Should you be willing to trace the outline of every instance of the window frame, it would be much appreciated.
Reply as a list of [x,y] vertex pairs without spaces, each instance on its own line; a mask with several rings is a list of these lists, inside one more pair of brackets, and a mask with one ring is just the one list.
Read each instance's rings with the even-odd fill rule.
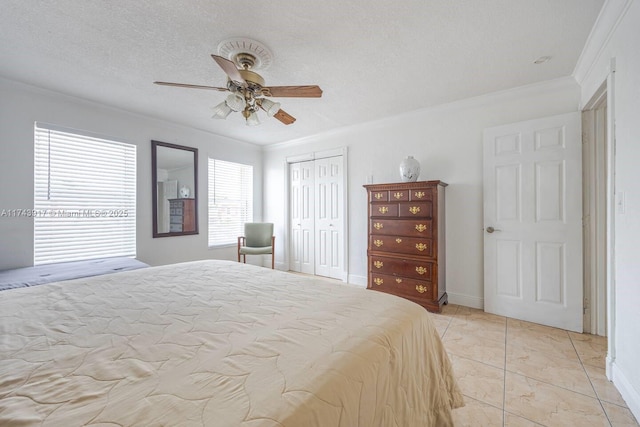
[[[254,166],[250,164],[230,161],[212,157],[208,157],[207,172],[208,195],[207,200],[207,222],[208,226],[207,241],[208,248],[217,248],[233,246],[237,245],[237,237],[244,235],[244,222],[253,222],[254,212]],[[216,163],[223,169],[218,169],[219,172],[226,172],[226,177],[232,176],[227,168],[236,168],[235,173],[240,174],[240,179],[245,181],[245,187],[241,188],[241,193],[245,193],[238,200],[247,204],[245,216],[238,219],[232,230],[225,234],[227,240],[223,241],[217,240],[212,241],[212,234],[218,232],[214,229],[219,228],[211,221],[214,221],[212,210],[213,206],[217,197],[218,190],[215,183]],[[221,191],[229,191],[231,184],[225,182],[223,188],[219,189]],[[227,206],[226,209],[238,209],[242,210],[242,206]]]
[[112,137],[35,121],[34,128],[33,260],[34,265],[39,265],[115,257],[136,257],[137,251],[137,145]]

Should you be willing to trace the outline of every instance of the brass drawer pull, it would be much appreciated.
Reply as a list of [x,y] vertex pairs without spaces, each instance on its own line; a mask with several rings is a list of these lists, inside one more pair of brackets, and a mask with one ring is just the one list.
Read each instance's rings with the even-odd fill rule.
[[420,212],[420,207],[416,206],[413,206],[409,208],[409,211],[414,215]]
[[422,232],[426,230],[427,228],[427,226],[422,224],[417,224],[415,227],[416,230],[420,232]]
[[374,240],[374,244],[376,247],[380,247],[384,245],[382,244],[385,243],[381,240]]
[[417,266],[415,270],[418,274],[423,275],[427,272],[427,269],[421,266]]
[[379,199],[383,198],[383,194],[381,193],[375,193],[374,198],[378,200],[381,200]]
[[380,206],[382,207],[378,207],[380,208],[378,209],[381,214],[386,214],[388,211],[388,207],[384,206]]
[[381,223],[374,223],[373,227],[377,230],[379,230],[383,228],[383,224]]
[[421,294],[427,291],[428,289],[429,288],[422,285],[416,285],[416,290]]
[[402,241],[402,239],[400,238],[396,238],[396,241],[399,245]]
[[396,278],[395,280],[398,284],[402,283],[403,280],[400,278]]
[[400,192],[395,192],[397,193],[393,193],[395,194],[393,195],[395,199],[399,199],[403,197],[403,194]]
[[375,284],[379,286],[383,284],[384,282],[385,281],[381,278],[376,278],[373,280]]
[[380,268],[382,268],[384,264],[382,263],[384,262],[379,261],[375,261],[374,264],[375,267],[379,269]]
[[419,243],[415,245],[415,246],[417,250],[422,252],[423,251],[427,248],[427,245],[422,243]]
[[425,193],[423,192],[418,192],[418,191],[414,193],[415,197],[419,199],[423,198],[425,195]]

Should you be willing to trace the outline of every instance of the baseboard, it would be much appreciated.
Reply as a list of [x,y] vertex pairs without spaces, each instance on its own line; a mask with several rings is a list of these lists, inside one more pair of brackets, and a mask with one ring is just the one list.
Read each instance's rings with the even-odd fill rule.
[[365,287],[367,286],[367,278],[366,276],[362,276],[350,274],[348,277],[348,283]]
[[[606,376],[609,381],[612,381],[613,375],[613,364],[614,366],[613,360],[608,353],[605,360],[605,364]],[[608,341],[609,345],[612,341]]]
[[451,304],[460,305],[472,308],[480,309],[484,309],[484,299],[479,297],[475,297],[467,295],[454,293],[447,291],[448,297],[448,303]]
[[622,372],[614,361],[612,364],[613,382],[616,387],[629,408],[637,420],[640,419],[640,394],[629,381],[623,372]]
[[[347,277],[346,282],[350,284],[366,287],[367,283],[367,276],[349,275],[345,273],[343,277]],[[283,271],[289,271],[289,264],[281,262],[275,262],[275,269]],[[343,279],[337,279],[339,280],[346,281]]]

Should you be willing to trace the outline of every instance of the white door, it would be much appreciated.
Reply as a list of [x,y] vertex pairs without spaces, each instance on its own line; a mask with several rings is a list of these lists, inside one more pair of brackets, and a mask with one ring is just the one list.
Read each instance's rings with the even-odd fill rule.
[[339,279],[343,278],[343,206],[343,156],[315,160],[316,216],[316,274],[323,276]]
[[486,129],[484,133],[484,281],[485,311],[496,314],[575,331],[582,332],[583,308],[581,147],[580,112],[550,117]]
[[313,161],[289,164],[290,174],[290,245],[291,251],[290,270],[310,274],[315,273],[315,247],[314,238],[315,234],[314,179],[315,170]]

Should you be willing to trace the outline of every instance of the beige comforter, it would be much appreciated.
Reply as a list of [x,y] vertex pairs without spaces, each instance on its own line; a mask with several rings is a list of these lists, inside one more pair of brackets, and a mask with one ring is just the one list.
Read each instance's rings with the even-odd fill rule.
[[343,284],[226,261],[199,261],[0,292],[0,425],[105,426],[189,426],[396,427],[451,426],[450,408],[463,404],[447,356],[425,309],[404,299]]

